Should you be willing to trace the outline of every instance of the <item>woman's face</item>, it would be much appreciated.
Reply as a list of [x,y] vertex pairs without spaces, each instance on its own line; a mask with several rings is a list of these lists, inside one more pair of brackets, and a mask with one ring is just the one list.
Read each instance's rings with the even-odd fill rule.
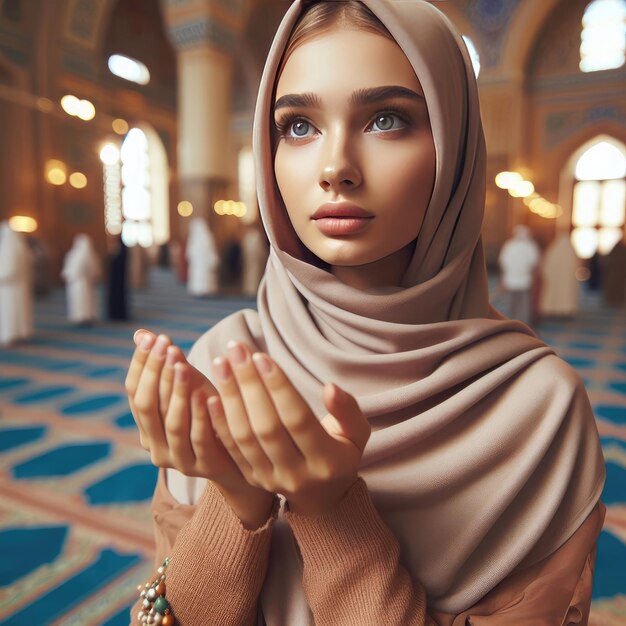
[[308,249],[331,266],[355,266],[373,263],[407,247],[418,235],[434,184],[436,156],[427,110],[420,84],[408,60],[398,45],[388,38],[368,31],[335,28],[305,42],[294,50],[285,65],[277,84],[274,117],[276,132],[275,174],[289,217],[298,236]]

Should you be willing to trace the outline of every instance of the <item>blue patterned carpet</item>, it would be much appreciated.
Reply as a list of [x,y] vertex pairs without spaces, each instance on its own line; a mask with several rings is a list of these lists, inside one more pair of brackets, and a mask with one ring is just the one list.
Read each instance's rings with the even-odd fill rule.
[[[133,296],[134,322],[114,325],[103,322],[92,328],[72,328],[65,319],[63,293],[57,290],[37,305],[37,335],[30,341],[0,352],[0,556],[0,625],[127,626],[129,606],[135,601],[137,584],[145,581],[151,573],[152,530],[148,505],[156,474],[138,440],[122,384],[132,351],[132,333],[138,325],[167,333],[186,350],[198,335],[230,312],[253,305],[249,299],[192,300],[168,273],[154,271],[150,288]],[[603,501],[608,505],[607,521],[600,540],[592,622],[596,626],[626,625],[626,372],[626,313],[601,309],[594,298],[587,296],[578,321],[542,325],[538,332],[582,374],[597,415],[609,475]],[[495,293],[495,305],[505,308]]]

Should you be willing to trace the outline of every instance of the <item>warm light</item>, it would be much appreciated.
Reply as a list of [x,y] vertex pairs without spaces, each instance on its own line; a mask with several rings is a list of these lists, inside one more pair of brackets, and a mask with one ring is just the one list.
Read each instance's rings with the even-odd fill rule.
[[109,57],[108,66],[111,72],[115,75],[126,80],[142,85],[148,84],[150,80],[150,75],[149,71],[145,65],[139,61],[123,55],[116,54]]
[[118,118],[112,121],[112,128],[115,133],[121,135],[125,135],[129,129],[129,125],[124,119]]
[[587,259],[593,257],[597,250],[598,246],[598,231],[593,228],[575,228],[571,234],[571,242],[578,257],[582,259]]
[[523,203],[530,208],[534,200],[536,200],[540,198],[539,194],[535,193],[533,193],[528,196],[524,198],[523,199]]
[[91,121],[95,116],[96,112],[95,107],[90,101],[81,99],[79,109],[76,115],[81,119],[85,121]]
[[532,182],[524,180],[514,182],[510,185],[508,190],[510,195],[517,198],[524,198],[529,196],[535,192],[535,188]]
[[225,213],[226,203],[224,200],[220,200],[215,203],[214,207],[214,211],[219,215],[224,215]]
[[515,183],[522,181],[523,179],[522,175],[516,172],[505,171],[498,174],[495,178],[495,182],[497,186],[503,189],[508,189]]
[[61,105],[64,111],[68,114],[72,116],[76,116],[80,107],[80,103],[79,99],[75,96],[71,95],[66,95],[61,98]]
[[107,165],[113,165],[119,162],[120,154],[119,149],[113,144],[107,144],[102,147],[99,155],[102,162]]
[[94,105],[89,100],[79,100],[76,96],[70,95],[66,95],[61,98],[61,106],[67,114],[78,117],[84,121],[88,121],[94,118],[96,113]]
[[73,172],[69,177],[69,182],[71,186],[77,189],[84,189],[87,185],[87,177],[83,173],[79,172]]
[[193,211],[193,205],[188,201],[182,201],[178,203],[177,208],[178,214],[184,217],[188,217],[192,215]]
[[26,216],[12,216],[8,221],[11,229],[16,232],[21,232],[30,233],[36,231],[38,226],[37,222],[34,218]]
[[46,180],[51,184],[59,186],[65,184],[67,177],[67,169],[65,163],[59,160],[51,159],[46,162],[45,173]]
[[237,202],[236,205],[235,209],[234,214],[236,217],[241,218],[245,216],[247,211],[247,209],[246,205],[242,202]]

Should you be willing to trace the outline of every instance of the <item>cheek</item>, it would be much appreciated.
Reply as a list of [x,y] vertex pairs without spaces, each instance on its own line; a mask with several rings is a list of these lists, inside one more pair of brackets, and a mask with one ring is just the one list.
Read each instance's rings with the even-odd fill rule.
[[390,190],[393,197],[398,201],[424,207],[429,201],[434,183],[435,169],[435,162],[434,149],[429,146],[425,146],[419,149],[414,149],[397,153],[393,159],[381,161],[384,165],[384,171],[379,172],[380,177],[384,177],[387,181],[386,187]]
[[306,182],[307,174],[310,170],[310,168],[295,151],[286,149],[279,146],[276,152],[274,163],[274,167],[275,175],[279,190],[288,210],[294,209],[293,205],[296,199],[301,198],[304,188],[303,186]]

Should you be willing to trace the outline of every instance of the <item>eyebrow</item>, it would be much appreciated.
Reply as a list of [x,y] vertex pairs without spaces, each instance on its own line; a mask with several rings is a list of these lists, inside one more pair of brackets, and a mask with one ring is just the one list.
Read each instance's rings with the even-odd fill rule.
[[[424,101],[424,96],[404,87],[398,86],[385,86],[374,88],[356,90],[350,98],[350,106],[359,106],[377,103],[394,98],[399,98],[408,99],[414,101]],[[303,93],[301,94],[290,94],[280,97],[276,102],[274,106],[274,111],[284,108],[292,107],[295,108],[309,108],[320,109],[322,103],[320,98],[317,94],[311,93]]]

